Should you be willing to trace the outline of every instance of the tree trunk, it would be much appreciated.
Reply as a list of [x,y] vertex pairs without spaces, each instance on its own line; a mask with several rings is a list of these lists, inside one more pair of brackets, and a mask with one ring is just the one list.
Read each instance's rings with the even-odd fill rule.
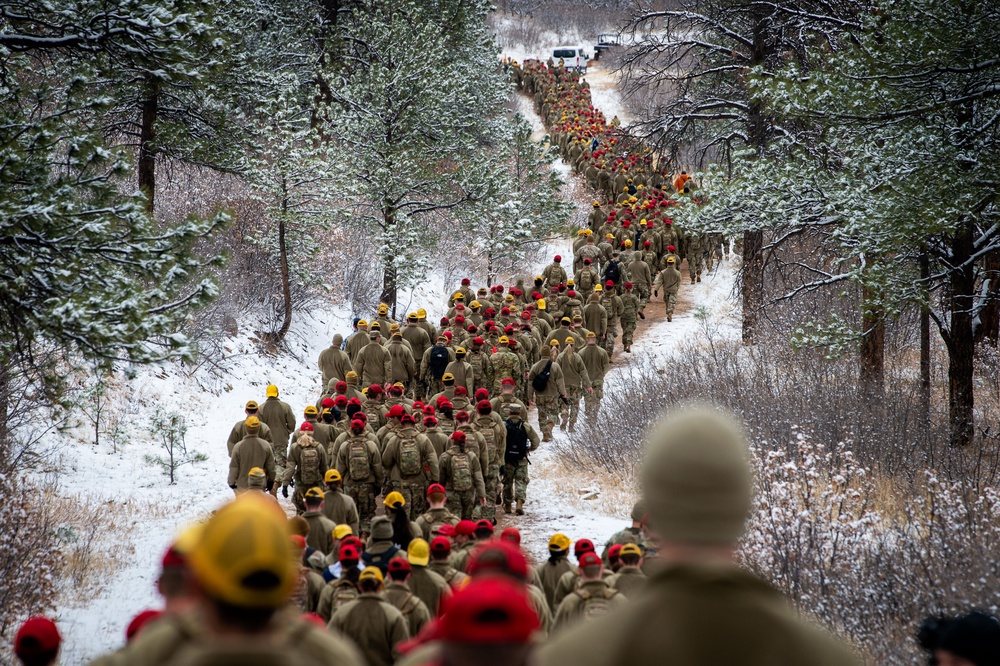
[[[742,282],[743,320],[742,329],[743,344],[753,344],[759,319],[760,309],[763,304],[763,232],[759,230],[744,231]],[[765,63],[770,49],[768,37],[768,9],[761,4],[753,3],[751,10],[752,30],[753,40],[751,54],[751,67]],[[748,142],[756,151],[758,155],[762,155],[769,141],[771,130],[770,119],[766,116],[762,101],[757,98],[750,102],[748,110]]]
[[884,313],[879,307],[870,307],[871,292],[866,287],[863,292],[862,338],[860,360],[860,375],[862,386],[869,391],[881,392],[884,387],[884,340],[885,334]]
[[993,250],[986,255],[984,261],[984,274],[982,279],[989,282],[986,291],[987,302],[980,312],[980,325],[976,333],[976,342],[987,340],[994,348],[1000,341],[1000,250]]
[[[379,301],[389,306],[392,318],[396,318],[396,306],[398,287],[398,276],[394,261],[394,255],[383,256],[383,289]],[[390,204],[386,203],[383,209],[384,236],[390,247],[394,245],[396,240],[394,236],[396,230],[395,219],[395,208]]]
[[288,261],[286,239],[286,219],[288,212],[288,204],[287,185],[283,175],[282,180],[282,193],[283,197],[281,215],[279,216],[278,231],[279,250],[283,300],[283,323],[279,330],[271,336],[271,343],[276,346],[282,342],[290,328],[292,320],[292,297],[290,285],[290,273]]
[[151,76],[147,75],[145,90],[145,99],[140,101],[141,119],[139,146],[139,154],[137,171],[139,189],[146,195],[146,210],[151,216],[154,211],[156,151],[155,142],[156,121],[158,112],[158,105],[159,83]]
[[[921,403],[924,420],[929,423],[930,419],[931,375],[930,340],[930,308],[929,303],[923,306],[920,315],[920,367],[921,389]],[[920,269],[921,283],[926,286],[929,276],[929,258],[925,252],[920,259]]]
[[760,312],[763,301],[763,232],[759,230],[744,232],[743,249],[742,290],[743,315],[742,322],[742,338],[744,344],[753,344]]
[[952,261],[954,266],[959,267],[952,270],[950,282],[950,330],[946,339],[949,356],[949,408],[950,442],[952,446],[966,446],[972,443],[974,431],[974,315],[973,311],[975,292],[974,268],[970,259],[974,251],[972,222],[966,222],[958,228],[952,241]]

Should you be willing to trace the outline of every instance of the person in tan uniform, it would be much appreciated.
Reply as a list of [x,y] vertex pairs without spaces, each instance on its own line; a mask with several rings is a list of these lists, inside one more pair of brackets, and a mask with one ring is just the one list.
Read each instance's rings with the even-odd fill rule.
[[299,611],[289,607],[288,603],[299,580],[299,567],[292,559],[285,517],[272,501],[257,494],[247,494],[239,497],[217,511],[197,534],[187,560],[194,582],[192,589],[196,599],[193,607],[181,613],[167,616],[145,627],[124,648],[100,661],[103,666],[161,666],[185,664],[288,663],[335,663],[347,666],[363,666],[365,662],[350,641],[334,635],[302,618]]
[[271,444],[259,438],[260,422],[257,416],[249,416],[246,421],[246,436],[234,447],[230,460],[228,484],[237,494],[244,493],[248,486],[248,476],[251,469],[260,468],[265,471],[268,487],[272,487],[276,482],[276,467],[274,453]]
[[358,582],[360,594],[356,600],[349,602],[334,613],[328,625],[337,635],[349,637],[357,646],[369,666],[391,666],[399,656],[397,645],[410,637],[407,624],[401,612],[385,600],[383,593],[383,574],[378,567],[368,566],[361,572]]
[[585,393],[585,412],[588,418],[592,420],[596,418],[603,394],[604,377],[610,368],[610,361],[608,353],[603,347],[597,346],[598,338],[592,330],[586,334],[586,346],[579,353],[590,379],[592,391]]
[[560,579],[567,573],[577,571],[574,565],[569,562],[568,557],[569,549],[572,542],[565,534],[557,533],[550,538],[548,545],[549,559],[535,566],[535,574],[546,597],[546,601],[550,608],[555,608],[555,593]]
[[406,621],[410,636],[416,636],[430,620],[431,616],[426,604],[410,590],[408,583],[411,575],[411,568],[409,562],[402,558],[394,558],[388,564],[388,575],[389,581],[385,588],[385,599],[400,611]]
[[332,380],[346,380],[346,374],[354,369],[349,355],[342,350],[343,338],[339,333],[333,337],[331,346],[320,353],[318,360],[318,365],[322,375],[322,382],[325,387]]
[[354,367],[360,378],[361,386],[374,384],[382,385],[390,381],[392,374],[392,362],[390,354],[381,343],[381,334],[377,331],[370,331],[368,344],[360,350],[354,360]]
[[431,560],[428,566],[429,570],[441,576],[450,586],[454,590],[459,589],[467,578],[467,574],[460,571],[451,565],[450,558],[452,548],[450,539],[445,536],[434,536],[429,545],[431,556]]
[[588,551],[581,556],[579,562],[579,585],[560,602],[555,615],[553,628],[555,632],[563,631],[586,620],[605,619],[628,601],[625,595],[608,585],[603,576],[603,561],[594,551]]
[[289,404],[280,400],[278,386],[271,384],[266,387],[266,401],[260,406],[259,415],[260,421],[268,426],[272,434],[272,443],[277,475],[271,488],[271,493],[276,496],[278,484],[284,476],[286,464],[286,458],[290,436],[295,432],[296,420],[293,410]]
[[658,543],[659,568],[649,579],[644,593],[609,616],[566,631],[541,648],[536,655],[539,666],[608,666],[626,663],[660,663],[667,655],[674,664],[737,664],[751,666],[793,663],[803,666],[860,666],[862,660],[840,641],[800,617],[777,590],[736,565],[736,546],[742,535],[751,508],[753,483],[746,438],[734,419],[709,409],[689,409],[669,414],[650,433],[640,477],[642,493],[647,505],[649,526]]
[[620,592],[630,599],[634,598],[646,587],[647,577],[642,568],[642,551],[636,543],[628,543],[621,546],[618,557],[621,565],[613,575],[607,579],[608,585]]
[[[227,442],[228,451],[231,456],[234,445],[246,436],[245,424],[248,417],[255,416],[259,417],[259,409],[257,401],[249,400],[245,406],[245,417],[234,424]],[[273,441],[270,429],[265,423],[261,422],[257,436],[271,444]]]
[[424,602],[433,616],[437,616],[446,598],[450,596],[451,590],[444,578],[428,568],[430,563],[430,551],[428,541],[417,537],[408,544],[406,555],[411,568],[411,576],[409,582],[410,589]]

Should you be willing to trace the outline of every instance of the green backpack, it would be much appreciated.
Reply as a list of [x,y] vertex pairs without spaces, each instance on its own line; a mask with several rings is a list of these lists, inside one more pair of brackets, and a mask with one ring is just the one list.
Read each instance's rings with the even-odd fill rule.
[[366,438],[352,438],[347,442],[348,450],[348,471],[350,479],[354,481],[364,481],[370,478],[372,474]]
[[424,471],[421,462],[421,454],[416,437],[412,433],[405,436],[400,435],[398,452],[400,473],[404,477],[411,477],[419,475]]
[[468,453],[453,453],[451,459],[453,489],[459,492],[465,492],[473,489],[473,475],[471,465],[471,461]]

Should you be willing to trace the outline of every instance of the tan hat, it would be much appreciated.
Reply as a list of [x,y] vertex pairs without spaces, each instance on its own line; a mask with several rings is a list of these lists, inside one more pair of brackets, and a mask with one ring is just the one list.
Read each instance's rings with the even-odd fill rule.
[[641,473],[643,492],[651,528],[662,538],[671,542],[703,544],[734,544],[741,536],[751,507],[752,493],[752,479],[746,438],[734,418],[711,408],[689,408],[667,414],[649,435]]

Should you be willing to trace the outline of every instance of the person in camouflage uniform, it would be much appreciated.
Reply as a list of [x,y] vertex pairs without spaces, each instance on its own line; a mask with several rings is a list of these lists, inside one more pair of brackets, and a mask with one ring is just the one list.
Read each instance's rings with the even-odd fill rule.
[[609,353],[598,345],[596,334],[589,332],[586,337],[587,344],[580,354],[590,378],[592,391],[585,395],[586,414],[588,419],[595,420],[603,395],[603,380],[610,367]]
[[[559,416],[559,402],[567,400],[566,388],[562,370],[557,361],[560,345],[558,339],[554,339],[549,342],[550,348],[549,357],[540,360],[530,369],[527,385],[527,396],[529,403],[534,395],[538,409],[538,419],[543,435],[543,441],[552,441],[552,431]],[[538,391],[534,386],[534,379],[547,370],[551,372],[544,391]]]
[[639,311],[640,304],[638,299],[633,292],[633,286],[631,282],[625,282],[625,291],[621,294],[622,308],[620,317],[622,325],[622,342],[625,352],[631,353],[632,338],[637,324],[637,315]]
[[672,321],[672,317],[676,303],[678,290],[681,283],[681,274],[676,268],[675,258],[671,256],[667,258],[667,266],[658,274],[654,283],[654,296],[660,288],[663,290],[667,318],[668,322]]
[[451,435],[451,447],[442,455],[439,463],[441,484],[445,487],[447,494],[447,508],[453,513],[465,520],[471,520],[476,504],[484,506],[486,502],[486,490],[481,465],[477,456],[466,448],[466,433],[458,429]]
[[[560,430],[568,429],[570,433],[574,431],[579,412],[580,402],[584,394],[592,395],[594,391],[591,385],[591,381],[584,362],[580,355],[575,351],[575,341],[570,337],[566,342],[565,347],[558,359],[559,365],[562,370],[566,387],[567,400],[560,409]],[[593,332],[588,332],[588,335],[593,336]]]
[[701,275],[703,270],[704,250],[701,235],[694,232],[690,232],[686,235],[687,255],[688,267],[691,283],[701,282]]
[[[523,505],[526,500],[526,489],[530,480],[528,472],[529,459],[527,454],[538,449],[540,442],[539,435],[530,424],[522,420],[522,405],[517,402],[510,404],[508,417],[505,421],[506,439],[510,439],[511,445],[505,452],[502,477],[503,483],[503,507],[505,512],[511,514],[513,501],[517,503],[517,515],[523,515]],[[524,446],[524,437],[529,444],[525,450]]]
[[425,491],[428,481],[436,484],[439,474],[438,457],[430,440],[424,435],[417,432],[413,415],[404,413],[400,420],[400,427],[397,432],[389,436],[381,458],[383,469],[387,471],[392,490],[398,491],[404,496],[406,511],[414,519],[422,511],[425,498]]
[[349,437],[338,447],[336,469],[340,472],[344,481],[344,490],[354,501],[358,509],[361,532],[367,532],[376,509],[376,499],[381,490],[385,477],[379,452],[376,444],[365,435],[366,424],[360,418],[351,421]]
[[602,302],[607,313],[607,322],[606,333],[602,343],[610,358],[613,353],[616,339],[619,333],[619,324],[624,306],[622,299],[616,292],[616,288],[613,282],[609,280],[605,283],[605,289],[602,295]]
[[506,432],[500,422],[492,417],[492,407],[489,401],[484,399],[476,403],[475,418],[472,424],[486,443],[486,450],[480,452],[488,466],[483,480],[486,491],[486,503],[480,513],[481,517],[491,520],[496,525],[496,503],[498,494],[500,490],[500,475],[504,453]]
[[499,393],[505,379],[510,378],[514,380],[516,386],[523,384],[524,370],[520,357],[510,348],[510,341],[506,336],[502,336],[499,341],[499,345],[496,352],[490,356],[487,362],[487,380],[492,386],[492,393]]

